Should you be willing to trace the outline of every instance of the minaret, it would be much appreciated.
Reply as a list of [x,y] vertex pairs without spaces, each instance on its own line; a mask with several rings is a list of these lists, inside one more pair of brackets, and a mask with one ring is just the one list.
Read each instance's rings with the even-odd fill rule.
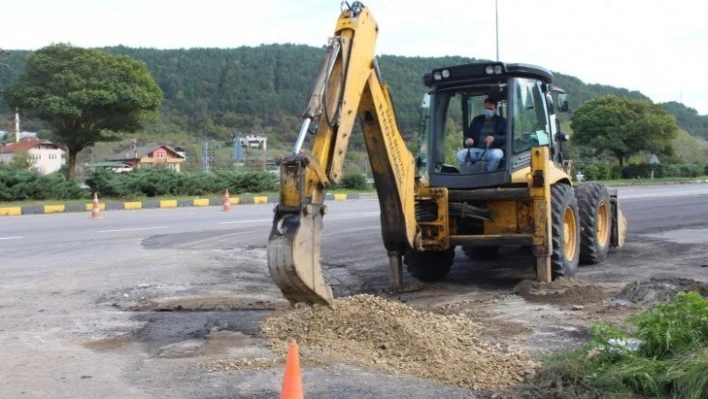
[[19,136],[20,132],[19,125],[19,113],[17,108],[16,107],[15,118],[15,141],[18,142],[20,141],[20,137]]

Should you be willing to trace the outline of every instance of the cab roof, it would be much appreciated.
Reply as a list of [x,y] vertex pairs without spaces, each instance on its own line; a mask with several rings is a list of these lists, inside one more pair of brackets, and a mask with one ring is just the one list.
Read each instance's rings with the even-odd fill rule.
[[505,79],[511,77],[530,78],[539,80],[549,84],[553,82],[553,74],[547,69],[536,65],[520,63],[486,62],[477,62],[437,68],[423,75],[423,82],[427,87],[440,86],[446,86],[449,84],[458,84],[466,82],[483,81]]

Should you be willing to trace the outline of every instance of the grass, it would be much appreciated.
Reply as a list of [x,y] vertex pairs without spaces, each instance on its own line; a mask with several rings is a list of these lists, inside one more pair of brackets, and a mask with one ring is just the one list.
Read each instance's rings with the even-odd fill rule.
[[[595,398],[666,398],[703,399],[708,398],[708,299],[702,298],[697,292],[683,293],[678,293],[671,303],[658,305],[628,320],[628,326],[616,326],[598,323],[591,330],[591,339],[582,347],[549,356],[544,363],[544,367],[526,387],[527,396],[562,399]],[[624,346],[616,342],[633,342],[639,343],[636,348]]]

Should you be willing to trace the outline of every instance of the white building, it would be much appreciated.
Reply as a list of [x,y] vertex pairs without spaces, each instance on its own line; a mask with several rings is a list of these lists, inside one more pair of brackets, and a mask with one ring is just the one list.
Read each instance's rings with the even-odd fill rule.
[[267,137],[263,136],[259,136],[251,134],[244,137],[240,137],[240,143],[242,147],[255,148],[260,149],[264,151],[267,149]]
[[66,153],[61,147],[49,141],[30,136],[23,138],[18,142],[13,141],[0,148],[0,164],[9,164],[17,154],[27,153],[33,164],[33,168],[43,174],[48,174],[58,171],[62,166],[66,164]]

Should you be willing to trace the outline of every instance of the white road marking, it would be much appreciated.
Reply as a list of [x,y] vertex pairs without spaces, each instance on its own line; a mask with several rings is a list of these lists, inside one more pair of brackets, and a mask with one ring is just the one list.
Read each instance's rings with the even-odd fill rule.
[[97,231],[100,233],[114,232],[135,231],[142,230],[161,229],[170,227],[168,226],[157,226],[155,227],[134,228],[123,229],[119,229],[109,230]]
[[219,222],[222,224],[233,224],[248,223],[265,222],[269,222],[273,220],[271,219],[254,219],[252,220],[243,220],[233,221]]
[[8,240],[17,239],[21,239],[24,237],[0,237],[0,240]]

